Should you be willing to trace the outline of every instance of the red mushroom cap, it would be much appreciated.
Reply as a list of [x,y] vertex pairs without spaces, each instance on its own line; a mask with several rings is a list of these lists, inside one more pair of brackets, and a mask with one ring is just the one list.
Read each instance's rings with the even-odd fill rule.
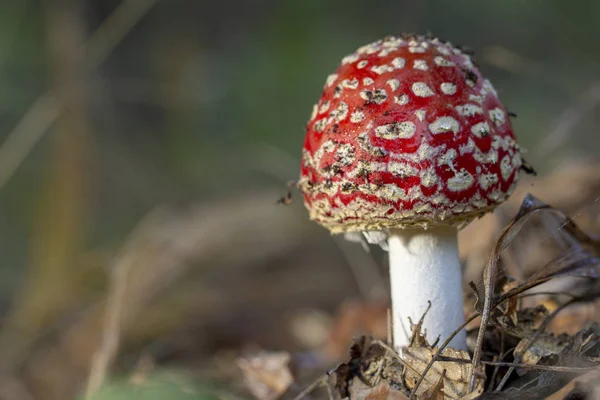
[[419,225],[424,226],[440,224],[457,225],[465,223],[491,210],[506,199],[515,187],[521,163],[520,152],[507,113],[490,82],[481,75],[468,54],[439,39],[421,36],[389,37],[362,47],[343,59],[337,71],[328,77],[322,94],[307,125],[299,184],[311,218],[335,233]]

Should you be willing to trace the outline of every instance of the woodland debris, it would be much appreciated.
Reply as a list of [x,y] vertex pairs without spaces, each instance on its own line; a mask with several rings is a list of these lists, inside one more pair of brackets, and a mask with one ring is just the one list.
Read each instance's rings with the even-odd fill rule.
[[547,400],[580,399],[586,398],[595,399],[600,398],[600,367],[574,379],[560,390],[547,398]]
[[[336,392],[331,398],[380,400],[412,398],[416,400],[469,399],[505,399],[518,400],[541,399],[554,394],[579,375],[589,373],[600,365],[600,326],[580,324],[573,335],[562,334],[557,335],[547,330],[553,319],[573,307],[594,304],[600,296],[600,287],[597,281],[600,276],[600,240],[585,232],[561,211],[531,196],[527,196],[520,210],[505,228],[496,243],[486,270],[486,285],[471,284],[471,289],[478,300],[468,322],[487,313],[486,321],[480,323],[479,332],[471,332],[479,337],[472,358],[468,352],[427,343],[421,332],[422,319],[415,324],[409,321],[413,332],[408,346],[398,355],[388,344],[362,336],[352,346],[349,361],[340,365],[328,374]],[[504,275],[505,271],[499,263],[501,254],[512,242],[518,242],[523,229],[547,219],[552,220],[560,226],[561,247],[558,255],[527,276],[515,279]],[[551,293],[533,293],[529,291],[553,279],[567,276],[585,278],[570,290]],[[583,393],[587,395],[596,389],[591,386],[584,388],[573,383],[571,390],[572,398]]]
[[243,372],[245,385],[252,394],[259,400],[274,400],[278,398],[290,387],[294,380],[291,372],[289,366],[291,358],[290,354],[286,352],[268,352],[264,351],[255,355],[238,359],[237,364]]
[[354,377],[349,386],[349,398],[352,399],[377,400],[406,400],[409,398],[404,393],[396,388],[391,387],[387,381],[383,380],[374,386],[370,386],[357,377]]
[[[378,400],[407,398],[427,366],[437,351],[437,347],[432,347],[428,345],[404,348],[401,355],[394,352],[387,346],[378,341],[372,341],[366,337],[361,337],[352,346],[350,360],[338,366],[331,374],[334,380],[336,389],[341,398]],[[477,386],[474,392],[468,394],[468,382],[472,369],[469,354],[465,351],[447,348],[442,352],[443,356],[458,359],[454,361],[437,361],[425,376],[423,382],[416,391],[416,399],[473,399],[483,393],[485,377],[483,369],[479,369],[477,374]]]
[[[439,361],[433,364],[433,367],[428,371],[424,381],[416,391],[416,395],[425,398],[428,391],[429,393],[432,387],[438,386],[438,381],[442,381],[442,390],[444,394],[444,399],[460,398],[464,399],[475,398],[482,393],[484,389],[485,375],[483,369],[479,369],[476,373],[477,384],[475,389],[472,393],[468,394],[469,379],[472,372],[472,367],[469,354],[465,351],[447,348],[442,351],[443,356],[452,358],[463,359],[470,362],[462,363],[455,361]],[[403,350],[402,357],[412,368],[406,371],[405,385],[412,390],[421,375],[437,351],[437,347],[414,347]]]
[[543,358],[553,355],[559,354],[566,348],[567,344],[564,337],[555,335],[548,333],[544,333],[530,346],[528,348],[524,347],[528,344],[528,339],[522,339],[516,347],[515,350],[515,354],[521,354],[521,362],[526,364],[535,365]]

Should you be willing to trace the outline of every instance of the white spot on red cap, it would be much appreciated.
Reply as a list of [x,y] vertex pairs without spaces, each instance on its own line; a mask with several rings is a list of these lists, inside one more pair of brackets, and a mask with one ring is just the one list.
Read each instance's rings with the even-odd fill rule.
[[347,56],[342,59],[342,65],[344,65],[356,62],[359,59],[359,55],[354,53]]
[[367,78],[363,78],[363,85],[365,86],[369,86],[373,84],[374,82],[374,80],[372,78],[366,77]]
[[451,55],[451,53],[446,46],[438,46],[437,49],[438,52],[443,55],[447,56]]
[[313,124],[313,129],[317,132],[322,132],[324,129],[326,124],[326,120],[324,119],[320,119]]
[[439,134],[448,132],[452,132],[455,134],[457,134],[460,128],[458,121],[452,117],[448,116],[438,117],[433,123],[429,124],[429,129],[432,134]]
[[355,149],[350,143],[346,143],[339,146],[336,152],[337,160],[340,163],[344,165],[350,165],[354,162],[355,158]]
[[423,71],[427,71],[429,68],[425,60],[417,59],[418,60],[414,60],[413,67],[415,69],[421,70]]
[[350,121],[353,123],[357,123],[362,121],[365,117],[364,113],[361,111],[355,111],[351,114]]
[[420,122],[421,120],[421,122],[425,120],[426,112],[426,110],[424,109],[420,109],[415,111],[415,115]]
[[442,147],[432,147],[427,141],[424,136],[417,150],[416,154],[419,160],[431,160],[441,151]]
[[393,92],[394,91],[398,89],[400,83],[399,83],[398,79],[391,79],[386,82],[391,88]]
[[351,89],[355,89],[358,87],[359,83],[358,79],[356,78],[351,79],[353,80],[348,79],[344,79],[341,83],[341,85],[345,88]]
[[372,54],[378,51],[379,42],[375,42],[363,46],[358,49],[356,53],[363,54]]
[[358,69],[362,69],[366,67],[368,65],[368,61],[367,60],[363,60],[359,62],[358,62],[356,66],[357,66]]
[[380,197],[386,198],[390,200],[395,201],[406,198],[405,190],[393,184],[384,184],[380,189]]
[[392,66],[397,69],[400,69],[404,67],[405,65],[405,59],[400,57],[397,57],[392,60]]
[[460,146],[459,147],[459,152],[461,155],[473,153],[475,150],[476,146],[472,138],[470,136],[467,142],[467,143]]
[[416,131],[416,127],[414,123],[410,121],[405,121],[401,122],[396,122],[376,127],[375,132],[376,136],[386,139],[406,139],[412,137]]
[[378,53],[379,58],[380,57],[384,57],[390,54],[390,53],[395,50],[391,48],[386,48],[384,49]]
[[328,87],[332,86],[335,82],[337,80],[338,76],[337,74],[331,74],[327,77],[326,82],[326,87]]
[[498,178],[497,174],[489,173],[491,174],[484,174],[480,175],[478,180],[479,184],[479,185],[483,190],[487,190],[492,186],[498,183]]
[[364,90],[360,92],[360,97],[363,99],[368,103],[372,103],[381,104],[386,101],[388,96],[387,95],[386,91],[383,89],[377,89],[375,90]]
[[429,168],[421,170],[420,174],[421,184],[423,186],[427,188],[429,188],[437,184],[439,179],[437,173],[433,167],[429,167]]
[[476,150],[473,154],[473,157],[477,162],[489,164],[496,164],[498,161],[498,152],[494,149],[492,148],[486,153],[481,152],[480,150]]
[[469,172],[462,168],[458,173],[447,181],[447,187],[450,191],[455,192],[459,192],[465,190],[469,188],[473,185],[474,181],[474,177]]
[[400,105],[404,105],[408,104],[409,100],[408,96],[406,94],[402,94],[402,95],[398,97],[396,96],[394,97],[394,101],[395,103]]
[[377,65],[379,66],[374,66],[370,69],[374,72],[379,75],[389,72],[390,69],[391,68],[386,65]]
[[344,102],[340,102],[337,109],[333,110],[330,114],[330,118],[332,118],[339,122],[343,121],[347,116],[348,114],[348,105]]
[[457,157],[457,153],[455,149],[451,148],[447,151],[447,152],[441,155],[438,159],[438,166],[447,165],[449,166],[451,170],[454,170],[453,163],[454,159]]
[[463,63],[466,68],[469,69],[469,70],[474,68],[474,65],[469,55],[463,55]]
[[491,120],[494,124],[498,127],[502,125],[506,122],[506,119],[504,111],[500,108],[494,108],[488,112]]
[[482,114],[483,112],[482,108],[476,105],[467,103],[467,104],[456,106],[457,111],[460,115],[468,117],[477,115],[478,114]]
[[488,79],[484,79],[484,84],[483,82],[482,90],[483,94],[488,95],[486,94],[490,93],[497,97],[498,96],[496,90]]
[[437,56],[434,58],[434,62],[439,66],[454,66],[455,64],[455,63],[441,56]]
[[497,189],[495,190],[493,190],[489,195],[488,193],[488,198],[489,198],[495,202],[499,202],[504,196],[504,194],[501,190]]
[[522,163],[522,159],[519,152],[515,152],[512,158],[512,163],[514,168],[517,169],[521,167]]
[[502,177],[504,181],[507,181],[513,173],[514,167],[511,161],[511,158],[507,155],[505,155],[500,162],[500,168]]
[[417,176],[418,172],[417,168],[407,163],[390,162],[388,166],[388,170],[395,175],[404,178],[404,177]]
[[477,95],[470,94],[469,96],[469,100],[472,101],[479,103],[483,103],[483,100],[481,96]]
[[473,135],[479,138],[487,137],[490,133],[490,128],[487,122],[482,122],[476,124],[471,127],[471,131]]
[[411,87],[412,90],[415,95],[421,97],[427,97],[432,96],[435,94],[429,86],[424,82],[414,82]]
[[319,109],[317,104],[315,104],[314,106],[313,104],[312,112],[310,118],[310,120],[315,120],[313,119],[317,116],[318,110]]
[[419,46],[410,46],[408,50],[412,53],[425,53],[426,49],[425,47]]
[[455,84],[451,82],[444,82],[440,84],[440,89],[442,92],[443,93],[447,95],[451,95],[455,94],[457,89],[456,84]]
[[325,113],[329,108],[330,106],[330,101],[326,100],[328,101],[323,102],[323,103],[320,107],[318,113],[321,114]]
[[384,38],[382,46],[395,49],[397,48],[404,43],[404,39],[392,36],[387,36],[389,37]]

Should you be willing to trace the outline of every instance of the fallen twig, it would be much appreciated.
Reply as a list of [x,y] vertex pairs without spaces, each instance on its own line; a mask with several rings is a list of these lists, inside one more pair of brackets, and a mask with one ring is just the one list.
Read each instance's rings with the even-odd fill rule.
[[[596,369],[596,366],[586,367],[575,367],[559,366],[532,364],[526,364],[511,362],[488,361],[482,360],[481,364],[493,366],[504,367],[518,368],[532,370],[554,371],[561,372],[585,372]],[[443,362],[471,363],[469,360],[453,357],[441,356],[438,361]]]
[[298,394],[293,400],[300,400],[307,396],[307,395],[311,393],[318,388],[327,384],[327,376],[321,376],[316,380],[309,385]]

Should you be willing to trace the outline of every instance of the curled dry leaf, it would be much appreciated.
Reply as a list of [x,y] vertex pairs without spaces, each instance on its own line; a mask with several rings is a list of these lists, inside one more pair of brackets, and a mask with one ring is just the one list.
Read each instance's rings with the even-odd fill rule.
[[354,377],[349,386],[349,399],[355,400],[407,400],[408,398],[401,390],[391,387],[387,381],[382,380],[377,384],[373,386],[370,386],[357,377]]
[[[543,359],[547,357],[560,354],[567,346],[569,338],[563,335],[557,336],[550,333],[542,333],[535,342],[527,347],[529,342],[529,338],[524,338],[520,340],[514,351],[515,356],[520,354],[520,364],[536,365]],[[518,375],[523,375],[529,372],[527,369],[517,368],[516,371]]]
[[350,349],[350,360],[337,366],[329,375],[330,381],[341,398],[352,398],[350,390],[355,378],[359,379],[370,387],[375,387],[381,382],[383,375],[390,382],[392,386],[402,381],[401,376],[402,368],[395,363],[393,358],[385,355],[386,350],[380,346],[373,345],[373,341],[371,337],[362,336],[355,339]]
[[[520,310],[515,310],[514,315],[508,316],[505,315],[501,312],[493,312],[492,315],[493,321],[497,327],[509,334],[521,338],[527,338],[534,334],[540,321],[549,313],[543,305],[538,305],[538,306],[527,308]],[[510,299],[517,297],[518,296],[514,296]]]
[[291,358],[289,353],[285,352],[262,352],[255,355],[238,359],[237,363],[244,375],[244,381],[246,386],[255,397],[260,400],[274,400],[280,397],[290,386],[293,382],[293,377],[289,365]]
[[[517,310],[518,312],[520,302],[518,296],[513,296],[507,300],[506,307],[507,308],[503,311],[503,315],[509,318],[516,327],[518,324],[518,315]],[[509,290],[517,288],[519,285],[519,281],[512,281],[504,285],[503,289],[504,293],[508,292]]]
[[[428,372],[423,382],[417,390],[416,395],[420,398],[425,399],[428,392],[432,392],[431,388],[437,386],[442,379],[442,388],[444,395],[443,399],[474,399],[483,393],[485,380],[483,368],[476,371],[476,384],[475,389],[472,393],[468,393],[469,381],[472,371],[472,367],[471,363],[464,363],[452,361],[440,361],[433,364],[433,366]],[[437,351],[436,347],[432,348],[426,347],[413,347],[403,350],[402,358],[411,366],[414,371],[406,370],[405,383],[409,389],[413,389],[421,374],[425,369]],[[443,350],[442,355],[446,357],[457,358],[470,361],[469,354],[465,351],[458,350],[451,348],[447,348]]]
[[410,317],[409,318],[410,328],[412,333],[411,334],[409,342],[409,347],[431,347],[427,341],[425,336],[425,332],[423,332],[423,323],[425,318],[431,307],[431,302],[429,302],[427,308],[419,320],[415,325]]
[[525,347],[530,339],[523,337],[514,350],[515,354],[522,354],[521,359],[522,363],[533,365],[537,364],[542,358],[561,353],[566,347],[568,343],[568,337],[561,335],[562,336],[557,336],[550,333],[542,333],[539,337],[532,345],[525,349]]

